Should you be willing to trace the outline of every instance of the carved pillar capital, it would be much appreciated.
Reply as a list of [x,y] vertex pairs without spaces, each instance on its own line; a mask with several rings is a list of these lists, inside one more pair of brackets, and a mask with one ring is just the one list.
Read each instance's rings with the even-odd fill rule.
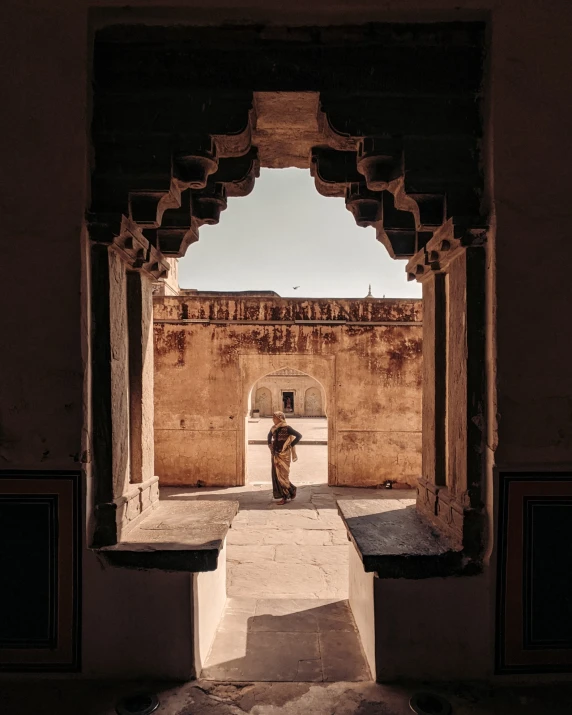
[[412,281],[415,280],[422,283],[429,276],[435,272],[438,268],[429,264],[429,259],[428,254],[425,248],[422,248],[410,259],[406,265],[406,272],[408,281]]

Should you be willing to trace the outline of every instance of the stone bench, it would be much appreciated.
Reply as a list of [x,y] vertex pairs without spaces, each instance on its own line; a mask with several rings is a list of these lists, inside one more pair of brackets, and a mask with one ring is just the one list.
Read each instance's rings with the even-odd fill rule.
[[239,509],[238,501],[211,501],[200,499],[166,499],[157,503],[142,520],[125,534],[120,542],[97,550],[106,562],[115,567],[149,570],[154,569],[164,571],[189,572],[189,606],[192,610],[194,665],[195,674],[200,674],[216,633],[226,602],[226,535]]
[[[483,640],[477,629],[481,619],[470,619],[471,607],[482,616],[487,599],[486,589],[479,565],[465,557],[461,551],[455,549],[417,513],[414,499],[381,498],[364,500],[338,500],[337,505],[351,542],[349,562],[349,601],[371,671],[378,682],[409,678],[434,679],[456,676],[469,677],[480,669],[479,643]],[[467,655],[472,652],[476,655],[473,661]],[[477,578],[458,578],[471,575]]]
[[177,500],[156,502],[155,508],[149,510],[146,517],[124,535],[119,543],[98,549],[106,561],[112,565],[129,568],[198,572],[214,571],[219,565],[219,557],[224,545],[227,533],[239,508],[239,501]]

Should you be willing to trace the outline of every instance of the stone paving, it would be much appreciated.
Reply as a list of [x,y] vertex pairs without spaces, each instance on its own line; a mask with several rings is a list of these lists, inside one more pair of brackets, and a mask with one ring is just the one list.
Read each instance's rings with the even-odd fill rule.
[[[336,499],[391,498],[385,490],[329,487],[325,482],[327,473],[327,445],[305,445],[300,447],[300,460],[292,466],[291,479],[298,487],[297,499],[279,507],[272,497],[269,451],[265,445],[250,445],[248,452],[250,483],[241,488],[185,490],[184,497],[210,500],[214,498],[238,499],[241,507],[227,536],[227,607],[202,674],[202,678],[228,682],[267,681],[311,682],[366,681],[371,679],[348,603],[348,570],[349,544],[345,528],[337,510]],[[161,498],[182,497],[182,491],[164,489]]]
[[[348,566],[349,544],[344,526],[337,512],[336,498],[356,496],[345,493],[343,489],[330,488],[324,484],[299,484],[296,500],[283,506],[277,506],[273,501],[270,484],[247,488],[241,493],[239,514],[235,518],[227,539],[228,551],[227,596],[237,598],[262,598],[345,599],[348,595]],[[364,490],[350,490],[358,494]]]
[[[386,490],[333,487],[327,485],[327,445],[300,445],[299,460],[291,466],[291,480],[298,488],[296,500],[279,507],[273,499],[270,472],[270,455],[266,445],[248,445],[248,484],[243,487],[220,489],[161,489],[161,499],[239,500],[240,509],[227,536],[227,606],[202,674],[204,679],[229,682],[267,681],[272,682],[357,682],[371,679],[347,599],[349,579],[348,562],[350,544],[336,505],[337,500],[395,498],[395,492]],[[326,420],[304,420],[315,424],[324,431]],[[307,425],[295,424],[303,434],[308,431]],[[413,492],[400,491],[399,497],[414,496]],[[269,431],[267,423],[261,431]]]
[[[203,678],[230,682],[259,681],[365,681],[370,677],[348,603],[348,566],[349,544],[344,526],[337,512],[336,499],[363,496],[363,490],[332,489],[325,484],[299,482],[296,500],[281,507],[274,503],[270,484],[249,485],[239,489],[225,490],[230,498],[239,498],[240,509],[227,536],[227,607],[202,674]],[[378,490],[368,490],[372,495],[379,496]]]
[[235,682],[254,681],[286,682],[303,681],[307,682],[366,681],[371,679],[347,601],[343,600],[296,599],[262,599],[230,598],[217,635],[201,677],[207,679]]

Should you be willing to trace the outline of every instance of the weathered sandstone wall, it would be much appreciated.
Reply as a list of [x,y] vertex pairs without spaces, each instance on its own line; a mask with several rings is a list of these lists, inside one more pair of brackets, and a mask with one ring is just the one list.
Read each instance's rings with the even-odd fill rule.
[[328,407],[329,479],[331,484],[369,486],[380,484],[389,479],[414,485],[420,472],[421,446],[421,302],[417,300],[372,300],[284,299],[279,297],[232,294],[199,294],[155,297],[155,471],[162,484],[235,486],[244,482],[245,446],[245,421],[248,410],[248,396],[254,384],[267,373],[283,368],[294,368],[315,377],[324,387]]

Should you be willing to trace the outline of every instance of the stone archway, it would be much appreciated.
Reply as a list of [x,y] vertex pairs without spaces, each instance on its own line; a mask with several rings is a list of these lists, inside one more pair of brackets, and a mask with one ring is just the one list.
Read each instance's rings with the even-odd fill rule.
[[[112,312],[124,311],[122,294],[111,294],[131,270],[159,280],[169,273],[168,257],[180,257],[197,238],[201,225],[217,223],[229,197],[246,196],[252,189],[260,166],[309,168],[321,195],[342,198],[359,226],[372,227],[393,258],[409,258],[408,276],[422,281],[427,314],[424,330],[426,408],[424,412],[424,477],[418,508],[463,545],[467,534],[476,536],[471,548],[478,553],[481,533],[484,422],[483,337],[484,256],[487,222],[481,152],[485,23],[460,23],[383,23],[349,27],[272,27],[150,27],[135,24],[101,28],[95,35],[92,137],[94,152],[88,224],[91,252],[93,378],[93,424],[102,426],[93,441],[99,544],[116,543],[120,507],[130,487],[120,455],[125,453],[123,441],[131,429],[125,406],[115,397],[130,392],[109,368],[112,326],[121,325]],[[458,364],[445,348],[449,326],[459,346],[465,343],[454,331],[464,324],[470,349],[458,356],[463,366],[462,380],[457,380]],[[464,439],[442,424],[458,411],[460,418],[452,423]],[[336,465],[330,462],[330,481],[335,484]],[[465,529],[465,516],[477,527]]]
[[239,361],[242,401],[241,414],[243,418],[239,420],[241,431],[237,439],[238,461],[240,466],[239,472],[242,476],[242,485],[246,479],[247,423],[249,396],[250,392],[257,382],[270,373],[286,368],[293,368],[314,378],[320,385],[325,396],[324,412],[328,413],[328,484],[333,485],[337,483],[337,445],[336,412],[335,356],[289,354],[285,355],[240,354]]

